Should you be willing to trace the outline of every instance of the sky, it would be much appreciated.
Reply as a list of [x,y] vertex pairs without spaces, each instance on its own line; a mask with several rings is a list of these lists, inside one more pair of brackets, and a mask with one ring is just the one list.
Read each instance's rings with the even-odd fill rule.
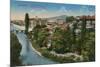
[[68,4],[53,3],[47,3],[39,2],[35,2],[21,1],[11,0],[11,20],[24,20],[25,14],[25,13],[29,13],[29,17],[32,18],[36,16],[40,17],[41,18],[45,18],[57,16],[63,15],[70,16],[74,16],[89,15],[95,15],[95,6],[91,5],[82,5]]

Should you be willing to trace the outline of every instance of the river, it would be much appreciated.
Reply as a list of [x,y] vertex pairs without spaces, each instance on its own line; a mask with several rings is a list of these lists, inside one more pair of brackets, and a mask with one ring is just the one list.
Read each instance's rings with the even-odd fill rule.
[[[20,54],[20,58],[21,60],[23,65],[36,65],[49,64],[53,64],[58,63],[53,61],[52,61],[44,57],[37,51],[32,47],[32,43],[30,41],[24,33],[25,32],[21,32],[22,29],[23,31],[24,27],[21,27],[17,25],[11,23],[11,31],[15,33],[22,47]],[[16,31],[17,31],[17,32],[16,33]]]

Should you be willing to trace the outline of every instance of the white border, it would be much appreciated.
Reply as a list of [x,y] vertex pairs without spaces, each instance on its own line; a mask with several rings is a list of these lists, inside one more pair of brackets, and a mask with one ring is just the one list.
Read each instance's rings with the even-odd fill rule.
[[9,0],[0,0],[0,67],[8,67],[10,63],[9,60],[10,62],[10,35],[9,37],[10,33],[10,27],[9,23],[10,17],[10,4]]

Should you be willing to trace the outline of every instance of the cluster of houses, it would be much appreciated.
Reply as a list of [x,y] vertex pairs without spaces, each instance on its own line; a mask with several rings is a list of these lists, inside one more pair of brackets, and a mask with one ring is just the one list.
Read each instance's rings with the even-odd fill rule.
[[[49,20],[46,18],[40,18],[36,17],[34,18],[30,18],[30,27],[34,27],[38,24],[40,25],[44,25],[48,26],[48,28],[52,29],[50,28],[60,27],[62,29],[66,29],[66,26],[67,28],[69,24],[71,26],[74,22],[78,22],[76,20],[69,23],[67,23],[67,21],[63,19],[59,19],[51,20],[53,19]],[[95,29],[95,16],[94,15],[92,16],[79,16],[73,17],[78,20],[79,20],[78,25],[77,24],[78,28],[80,28],[82,23],[82,19],[85,19],[86,21],[86,28],[89,29]]]
[[[30,20],[29,27],[33,28],[37,25],[45,25],[48,27],[46,28],[52,29],[58,27],[60,27],[62,29],[67,29],[68,26],[72,27],[73,23],[78,21],[75,20],[71,22],[68,22],[68,24],[65,18],[65,20],[63,19],[54,19],[56,20],[52,19],[44,18],[38,18],[37,16],[34,18],[30,18]],[[82,20],[85,19],[86,21],[86,28],[89,29],[95,29],[95,15],[91,16],[79,16],[73,17],[78,20],[79,20],[78,23],[77,27],[78,25],[78,29],[80,29],[82,25]],[[10,22],[20,25],[23,25],[24,27],[25,23],[25,22],[21,20],[15,20]]]
[[81,24],[82,20],[85,19],[86,21],[86,26],[87,30],[89,28],[95,28],[95,16],[94,15],[92,16],[78,16],[76,17],[80,20],[79,24]]
[[13,20],[10,22],[18,25],[23,26],[25,25],[25,24],[23,20]]

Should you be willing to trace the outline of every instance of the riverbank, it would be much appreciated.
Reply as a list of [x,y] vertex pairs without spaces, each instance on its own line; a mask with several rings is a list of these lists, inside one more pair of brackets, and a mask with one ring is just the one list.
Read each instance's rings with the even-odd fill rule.
[[22,65],[21,62],[20,58],[19,60],[20,55],[21,47],[20,43],[19,43],[17,38],[15,34],[13,33],[11,33],[10,38],[11,38],[10,43],[10,49],[11,53],[9,54],[11,54],[11,58],[10,63],[11,61],[11,66],[16,66],[17,65],[18,66]]
[[79,62],[83,61],[83,57],[82,56],[75,53],[71,53],[61,54],[56,53],[53,51],[49,51],[49,49],[48,49],[44,47],[45,48],[40,48],[36,45],[34,41],[31,40],[32,44],[32,45],[37,51],[41,53],[41,55],[53,61],[60,63],[70,63]]

